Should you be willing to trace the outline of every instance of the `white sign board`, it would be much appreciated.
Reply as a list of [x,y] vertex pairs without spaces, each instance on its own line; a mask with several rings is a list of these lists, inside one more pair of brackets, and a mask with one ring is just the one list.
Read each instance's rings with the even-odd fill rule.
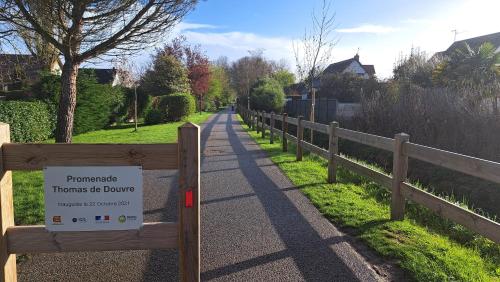
[[48,167],[44,168],[45,204],[45,226],[50,231],[83,231],[139,229],[143,222],[143,209],[142,168],[138,166],[119,166],[115,167]]

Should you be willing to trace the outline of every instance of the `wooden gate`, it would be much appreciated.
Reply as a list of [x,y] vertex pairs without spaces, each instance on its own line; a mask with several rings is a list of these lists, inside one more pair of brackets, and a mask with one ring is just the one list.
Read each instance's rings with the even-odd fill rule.
[[[179,269],[181,281],[199,281],[200,277],[200,212],[199,198],[200,186],[199,169],[200,155],[200,131],[198,126],[188,123],[178,128],[178,143],[166,144],[22,144],[10,143],[9,125],[0,123],[0,213],[1,234],[0,239],[1,281],[16,281],[16,254],[25,253],[39,253],[62,252],[126,250],[163,249],[179,248]],[[164,169],[179,169],[179,222],[152,222],[144,223],[142,229],[120,231],[48,232],[43,225],[31,226],[15,226],[14,221],[13,194],[11,170],[41,170],[47,166],[119,166],[132,165],[142,166],[143,170]]]

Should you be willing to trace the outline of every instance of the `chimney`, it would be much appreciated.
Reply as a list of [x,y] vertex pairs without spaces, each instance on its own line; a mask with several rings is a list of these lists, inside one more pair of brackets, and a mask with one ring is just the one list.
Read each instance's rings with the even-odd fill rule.
[[354,55],[354,60],[358,61],[359,63],[359,55],[357,52],[355,56]]

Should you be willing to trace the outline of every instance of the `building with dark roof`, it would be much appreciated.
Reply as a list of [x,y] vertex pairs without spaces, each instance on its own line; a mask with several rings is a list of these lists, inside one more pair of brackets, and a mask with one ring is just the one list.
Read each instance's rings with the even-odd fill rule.
[[[338,74],[349,73],[357,75],[365,79],[372,78],[375,76],[375,70],[374,65],[364,65],[360,63],[359,54],[357,54],[352,58],[331,64],[322,72],[320,76],[313,81],[313,87],[317,89],[321,87],[321,79],[327,75],[334,74]],[[300,82],[289,86],[284,89],[288,100],[301,99],[305,99],[309,98],[310,94],[304,82]]]
[[93,71],[97,81],[100,84],[109,84],[112,86],[123,85],[124,83],[124,76],[123,78],[124,73],[120,73],[116,68],[102,69],[104,68],[80,68],[81,71]]
[[335,63],[330,65],[323,71],[323,75],[328,74],[332,74],[351,73],[356,74],[364,78],[369,78],[375,76],[375,70],[374,65],[364,65],[360,62],[358,53],[352,58]]
[[483,44],[487,42],[493,44],[496,49],[496,52],[500,52],[500,32],[496,32],[498,33],[494,33],[477,37],[456,41],[452,44],[445,50],[440,52],[435,53],[431,58],[431,61],[435,61],[444,59],[448,58],[452,54],[454,50],[461,48],[465,46],[465,44],[469,45],[473,49],[477,49]]
[[[45,64],[34,56],[25,54],[0,54],[0,90],[7,91],[20,89],[24,85],[29,85],[37,81],[42,71],[46,68]],[[54,62],[49,71],[53,73],[61,73],[60,62]]]

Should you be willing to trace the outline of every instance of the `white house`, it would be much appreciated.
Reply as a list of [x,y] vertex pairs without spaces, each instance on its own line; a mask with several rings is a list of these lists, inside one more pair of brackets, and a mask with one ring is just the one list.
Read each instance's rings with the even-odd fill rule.
[[367,79],[375,75],[375,70],[374,65],[364,65],[360,63],[359,56],[357,53],[354,57],[346,60],[331,64],[323,71],[323,75],[327,74],[342,73],[352,73]]

